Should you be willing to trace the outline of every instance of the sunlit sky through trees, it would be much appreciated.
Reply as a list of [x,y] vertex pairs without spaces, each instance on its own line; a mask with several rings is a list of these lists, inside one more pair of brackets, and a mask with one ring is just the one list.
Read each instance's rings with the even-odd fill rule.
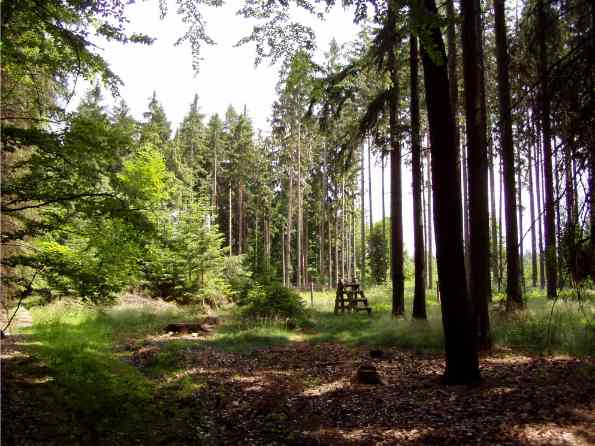
[[[230,104],[240,113],[246,106],[247,112],[255,127],[265,134],[269,133],[269,120],[279,73],[280,64],[271,66],[266,62],[255,68],[255,49],[253,45],[234,47],[239,39],[249,34],[255,21],[236,15],[240,2],[230,2],[219,8],[204,8],[208,34],[217,44],[212,46],[204,45],[201,50],[202,59],[198,73],[193,72],[191,50],[187,43],[175,47],[174,43],[184,32],[186,26],[172,8],[164,19],[160,19],[158,1],[136,3],[130,6],[128,12],[130,31],[149,34],[157,40],[150,46],[104,42],[96,42],[112,69],[124,81],[119,93],[129,106],[134,117],[141,120],[154,90],[158,98],[175,130],[187,112],[196,92],[199,96],[200,111],[207,117],[217,112],[222,118]],[[297,19],[312,26],[316,33],[318,46],[314,60],[322,64],[331,39],[335,38],[339,45],[355,40],[359,28],[353,23],[353,12],[335,6],[323,22],[302,11],[295,11]],[[411,179],[410,167],[403,169],[403,204],[405,249],[411,254],[413,250]],[[374,222],[382,219],[380,160],[373,157],[372,177]],[[74,98],[68,106],[73,109],[89,84],[78,79]],[[385,180],[386,216],[390,217],[390,178],[387,165]],[[366,192],[366,220],[369,221],[368,201]],[[525,248],[529,249],[529,236],[524,239]],[[106,102],[114,103],[106,91]],[[367,176],[367,158],[365,165]],[[405,147],[404,154],[409,152]]]

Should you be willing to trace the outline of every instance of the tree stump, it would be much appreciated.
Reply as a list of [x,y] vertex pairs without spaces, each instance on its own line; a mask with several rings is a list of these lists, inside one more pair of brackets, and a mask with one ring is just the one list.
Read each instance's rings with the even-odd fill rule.
[[371,364],[365,364],[361,365],[357,371],[355,379],[357,383],[361,384],[372,385],[382,385],[384,384],[379,375],[375,366]]

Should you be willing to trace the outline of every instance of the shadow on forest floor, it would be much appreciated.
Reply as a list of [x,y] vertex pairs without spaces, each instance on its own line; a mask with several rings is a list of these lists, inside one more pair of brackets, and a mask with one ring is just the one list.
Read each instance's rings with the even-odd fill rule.
[[[349,332],[363,342],[369,321],[362,317],[359,326],[344,318],[326,333],[304,330],[290,334],[285,330],[262,329],[245,333],[232,325],[219,327],[218,331],[201,337],[184,336],[172,337],[158,333],[165,322],[181,317],[175,314],[160,316],[136,315],[121,315],[118,324],[107,318],[73,316],[71,323],[43,324],[26,335],[12,336],[3,342],[2,377],[2,444],[28,445],[69,444],[105,445],[130,444],[158,445],[183,444],[259,445],[496,444],[525,445],[565,444],[580,445],[595,444],[595,364],[593,359],[533,356],[501,351],[481,358],[482,383],[474,387],[444,387],[438,382],[444,366],[441,354],[384,347],[383,360],[371,360],[368,348],[334,341],[349,341]],[[356,385],[352,379],[360,364],[374,362],[385,384],[381,386]],[[150,328],[129,327],[125,343],[120,329],[131,319]]]

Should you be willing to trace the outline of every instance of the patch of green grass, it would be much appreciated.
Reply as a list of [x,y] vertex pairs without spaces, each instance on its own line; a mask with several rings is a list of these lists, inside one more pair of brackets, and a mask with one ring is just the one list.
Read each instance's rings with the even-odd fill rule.
[[[440,351],[443,347],[443,340],[440,304],[436,298],[435,290],[427,290],[426,304],[429,321],[416,321],[410,319],[413,290],[406,288],[406,318],[390,318],[391,300],[391,287],[373,287],[365,291],[372,310],[372,317],[362,314],[333,315],[335,295],[332,291],[314,293],[313,307],[309,293],[303,293],[302,297],[307,304],[315,333],[307,335],[306,339],[316,342],[325,341],[374,346],[392,346],[421,351]],[[530,289],[526,295],[527,308],[510,315],[503,313],[497,301],[505,298],[504,294],[495,294],[491,315],[492,336],[496,347],[509,347],[517,350],[535,353],[563,353],[580,356],[595,356],[595,301],[592,290],[583,290],[581,294],[582,300],[577,302],[576,292],[564,290],[552,309],[553,301],[547,300],[541,289]]]
[[100,431],[114,426],[133,425],[142,415],[142,407],[153,397],[154,388],[145,376],[134,367],[114,354],[114,344],[149,333],[159,332],[163,325],[183,316],[182,312],[169,308],[160,311],[150,307],[129,308],[125,305],[112,308],[93,307],[71,302],[57,302],[44,307],[32,308],[33,325],[23,331],[28,340],[26,347],[34,356],[40,359],[47,365],[54,380],[64,391],[65,404],[85,419],[92,420]]
[[255,350],[277,345],[281,345],[289,343],[294,335],[293,331],[287,329],[284,325],[284,321],[262,320],[258,320],[249,322],[241,320],[237,322],[224,325],[220,327],[212,338],[202,341],[202,344],[212,346],[226,351],[241,352],[249,352]]
[[550,354],[557,353],[578,356],[595,356],[595,307],[592,303],[560,300],[548,300],[543,297],[532,296],[527,302],[527,308],[523,310],[510,314],[499,312],[492,314],[492,335],[496,344],[540,354]]

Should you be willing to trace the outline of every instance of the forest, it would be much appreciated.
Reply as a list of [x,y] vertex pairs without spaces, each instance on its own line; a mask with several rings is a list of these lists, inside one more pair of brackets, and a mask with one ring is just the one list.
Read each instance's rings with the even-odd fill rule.
[[[255,25],[236,45],[251,49],[255,65],[272,64],[279,69],[267,129],[256,128],[249,104],[228,106],[224,115],[203,112],[200,91],[189,91],[182,122],[171,122],[157,89],[148,97],[143,117],[135,116],[122,93],[124,84],[101,49],[101,41],[150,48],[156,38],[130,30],[132,0],[1,0],[1,382],[1,439],[4,444],[179,445],[414,445],[431,444],[582,445],[595,444],[595,217],[593,177],[595,170],[595,5],[587,0],[282,0],[238,2],[237,15]],[[220,0],[147,0],[157,4],[162,17],[179,15],[185,27],[176,43],[191,52],[193,71],[210,62],[200,52],[215,42],[208,33],[209,15],[225,3]],[[334,7],[346,10],[358,30],[355,40],[320,48],[315,31],[300,19],[304,13],[323,21]]]

